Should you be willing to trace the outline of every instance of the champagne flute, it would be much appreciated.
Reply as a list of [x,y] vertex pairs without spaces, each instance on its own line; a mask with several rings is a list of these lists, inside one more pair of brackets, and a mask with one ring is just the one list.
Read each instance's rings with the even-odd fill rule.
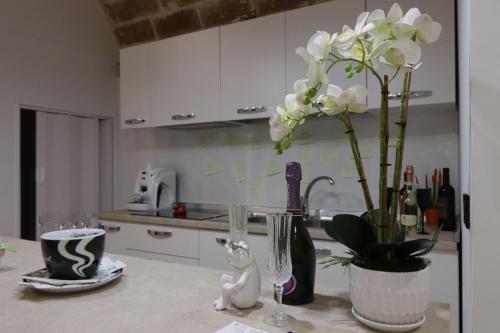
[[290,239],[292,214],[272,214],[266,216],[266,220],[268,229],[268,275],[275,288],[276,299],[278,304],[276,313],[269,315],[264,318],[264,322],[269,325],[279,327],[287,327],[290,321],[296,320],[292,317],[282,311],[282,305],[283,285],[292,277],[292,269],[290,249]]

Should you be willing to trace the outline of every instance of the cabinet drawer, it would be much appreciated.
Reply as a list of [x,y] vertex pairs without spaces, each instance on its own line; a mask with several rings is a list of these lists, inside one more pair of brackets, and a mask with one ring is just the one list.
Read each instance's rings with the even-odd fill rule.
[[105,252],[108,252],[118,254],[125,254],[124,252],[127,245],[133,237],[129,230],[129,224],[115,221],[102,220],[101,223],[102,228],[106,231],[105,242]]
[[127,250],[136,250],[183,257],[190,258],[199,259],[199,230],[182,228],[148,225],[130,224],[130,230],[134,236],[126,246]]
[[126,249],[124,254],[135,257],[147,259],[152,260],[156,260],[173,263],[184,264],[195,266],[199,266],[199,260],[197,259],[175,256],[163,254],[144,251],[135,250],[131,249]]

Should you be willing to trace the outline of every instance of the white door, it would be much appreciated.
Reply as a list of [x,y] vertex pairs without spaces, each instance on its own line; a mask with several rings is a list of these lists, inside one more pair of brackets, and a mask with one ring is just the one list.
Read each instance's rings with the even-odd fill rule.
[[269,117],[269,111],[275,109],[276,105],[284,103],[285,87],[285,15],[281,13],[220,27],[222,116],[224,120],[231,120]]
[[[37,215],[44,213],[80,214],[85,213],[91,214],[99,211],[99,120],[95,118],[88,118],[44,112],[37,112],[37,186],[36,190],[37,196]],[[37,236],[41,230],[37,229]]]

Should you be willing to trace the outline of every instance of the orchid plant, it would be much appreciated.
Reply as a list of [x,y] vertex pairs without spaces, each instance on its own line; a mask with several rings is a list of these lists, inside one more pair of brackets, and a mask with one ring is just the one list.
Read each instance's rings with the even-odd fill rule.
[[[304,123],[309,116],[334,116],[342,122],[348,135],[367,210],[363,218],[370,226],[377,244],[398,246],[398,238],[397,209],[402,166],[412,73],[421,66],[422,48],[437,41],[441,32],[441,25],[433,20],[430,15],[421,13],[418,8],[411,8],[405,15],[399,5],[394,3],[387,14],[381,9],[362,13],[358,16],[354,29],[346,25],[341,32],[331,33],[323,31],[316,32],[309,40],[306,47],[299,47],[295,52],[305,60],[306,78],[297,80],[294,85],[294,92],[286,95],[284,106],[279,106],[269,119],[271,139],[275,142],[275,152],[280,154],[291,146],[293,136],[297,128]],[[375,77],[380,85],[381,98],[379,132],[380,158],[379,192],[378,209],[375,208],[366,179],[364,167],[350,113],[363,113],[367,111],[366,100],[368,93],[366,87],[358,85],[345,89],[329,83],[328,74],[331,69],[340,65],[344,65],[346,77],[350,78],[366,70]],[[388,105],[389,84],[400,74],[404,75],[401,91],[398,127],[395,151],[394,172],[392,182],[392,198],[387,197],[388,140]],[[382,251],[385,258],[395,257],[393,247],[386,245]],[[389,67],[392,75],[380,75],[379,70],[382,66]],[[327,227],[327,232],[335,238],[341,236]],[[386,210],[387,200],[391,200],[391,211]],[[345,218],[339,218],[337,222],[345,221]],[[351,248],[354,254],[359,254]]]

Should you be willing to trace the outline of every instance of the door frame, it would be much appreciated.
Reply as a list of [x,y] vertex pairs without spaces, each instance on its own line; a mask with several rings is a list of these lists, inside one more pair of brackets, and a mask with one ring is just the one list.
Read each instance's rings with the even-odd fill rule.
[[24,102],[14,103],[14,124],[14,136],[13,140],[14,146],[14,157],[12,162],[13,166],[14,182],[13,181],[12,193],[15,199],[12,219],[16,224],[14,237],[20,238],[21,230],[21,223],[20,219],[21,215],[21,176],[20,167],[21,163],[20,144],[21,126],[20,119],[21,113],[23,109],[29,109],[37,111],[76,116],[96,118],[100,120],[109,120],[111,123],[111,143],[112,155],[110,167],[113,175],[111,183],[111,193],[114,194],[114,167],[113,163],[115,155],[115,117],[113,116],[89,113],[74,109],[55,106],[50,106],[37,103]]

